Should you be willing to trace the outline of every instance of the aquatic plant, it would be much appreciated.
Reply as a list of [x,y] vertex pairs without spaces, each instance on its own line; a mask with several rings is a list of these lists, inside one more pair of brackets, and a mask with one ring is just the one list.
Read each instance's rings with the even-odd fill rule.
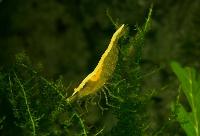
[[200,134],[200,98],[199,94],[200,88],[200,78],[199,80],[200,75],[195,71],[195,69],[188,67],[184,68],[177,63],[178,62],[173,62],[172,61],[171,66],[178,79],[180,83],[180,88],[181,92],[183,92],[189,104],[189,110],[179,101],[179,97],[178,96],[177,102],[174,106],[173,109],[175,113],[176,117],[176,118],[188,136],[199,136]]
[[[67,98],[71,95],[69,90],[61,78],[55,81],[51,81],[44,77],[40,71],[31,64],[30,60],[25,53],[16,54],[16,63],[11,66],[4,67],[1,71],[0,76],[0,110],[1,108],[0,117],[0,135],[31,135],[35,136],[54,135],[58,136],[63,135],[67,135],[71,136],[76,135],[117,135],[134,135],[138,136],[143,134],[147,125],[145,118],[145,95],[143,95],[140,89],[141,88],[140,81],[140,67],[141,53],[144,42],[144,38],[149,28],[152,9],[150,9],[146,22],[143,26],[139,27],[140,26],[135,27],[137,31],[136,35],[132,35],[128,30],[128,25],[126,28],[125,34],[120,38],[118,43],[119,49],[118,60],[116,64],[116,68],[111,71],[113,71],[112,75],[105,83],[105,85],[100,87],[98,93],[93,93],[83,98],[81,97],[71,103]],[[103,67],[104,70],[109,67]]]

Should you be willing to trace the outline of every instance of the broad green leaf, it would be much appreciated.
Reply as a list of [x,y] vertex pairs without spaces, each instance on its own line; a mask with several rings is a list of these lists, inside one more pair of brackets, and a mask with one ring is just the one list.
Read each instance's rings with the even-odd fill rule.
[[176,106],[177,110],[176,108],[177,112],[177,119],[180,123],[180,124],[185,131],[188,136],[195,136],[195,130],[193,126],[194,126],[194,124],[193,120],[191,116],[192,115],[188,113],[181,104],[179,104]]
[[[195,69],[187,67],[188,68],[183,68],[177,63],[172,61],[171,66],[174,72],[178,78],[181,84],[181,87],[191,107],[192,111],[190,112],[185,111],[185,110],[181,104],[177,104],[179,105],[177,110],[177,119],[180,123],[183,128],[187,134],[189,136],[199,136],[200,134],[200,81],[195,70]],[[187,122],[183,123],[183,120]]]
[[190,105],[192,105],[192,101],[189,93],[192,91],[190,85],[188,74],[188,72],[177,63],[176,62],[172,62],[171,65],[172,68],[174,72],[178,78],[181,83],[181,85],[183,89],[185,96],[186,94],[187,100],[188,100]]

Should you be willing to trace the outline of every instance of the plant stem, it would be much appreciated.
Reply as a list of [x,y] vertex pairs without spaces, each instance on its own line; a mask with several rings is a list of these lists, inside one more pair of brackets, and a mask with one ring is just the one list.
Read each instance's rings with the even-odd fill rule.
[[31,114],[29,104],[28,106],[28,102],[25,90],[23,86],[15,72],[14,73],[14,74],[19,85],[23,93],[26,107],[27,109],[27,111],[29,115],[32,126],[33,132],[33,136],[37,135],[36,134],[35,125],[35,123]]
[[199,136],[199,132],[198,128],[199,126],[197,114],[196,107],[194,102],[193,91],[193,86],[192,88],[193,84],[193,83],[191,79],[191,71],[190,73],[190,77],[189,81],[191,89],[190,87],[191,92],[190,90],[189,94],[191,98],[192,108],[193,112],[194,116],[193,114],[194,118],[195,126],[194,126],[196,134],[196,136]]

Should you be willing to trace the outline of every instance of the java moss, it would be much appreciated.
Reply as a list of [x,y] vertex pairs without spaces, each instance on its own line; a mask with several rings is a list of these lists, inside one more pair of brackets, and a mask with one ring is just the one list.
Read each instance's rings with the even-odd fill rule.
[[143,135],[145,127],[148,125],[145,120],[145,101],[146,97],[141,93],[140,77],[140,68],[141,52],[144,41],[144,36],[148,29],[150,21],[151,9],[145,25],[141,27],[137,27],[137,34],[134,36],[127,31],[126,37],[122,38],[119,44],[121,48],[120,49],[119,60],[115,71],[112,77],[106,85],[104,91],[77,101],[77,102],[69,104],[65,99],[70,96],[70,92],[64,84],[62,78],[55,81],[51,81],[43,76],[41,72],[32,65],[28,57],[23,53],[16,55],[16,62],[10,66],[5,67],[1,70],[0,77],[0,110],[1,108],[0,117],[0,135],[10,136],[11,135],[26,135],[41,136],[50,135],[61,136],[67,135],[71,136],[76,135],[107,135],[118,136],[127,135],[136,136]]

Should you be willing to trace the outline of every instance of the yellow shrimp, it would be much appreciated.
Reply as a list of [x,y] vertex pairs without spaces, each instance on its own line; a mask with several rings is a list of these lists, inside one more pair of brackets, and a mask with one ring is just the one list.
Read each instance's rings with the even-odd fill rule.
[[122,35],[124,28],[124,23],[121,27],[116,30],[112,37],[108,47],[104,53],[101,57],[101,58],[93,72],[88,75],[81,83],[78,87],[74,89],[74,93],[68,99],[69,101],[73,101],[76,98],[80,98],[96,92],[101,88],[112,75],[116,66],[117,63],[119,50],[117,45],[118,41],[118,40]]

